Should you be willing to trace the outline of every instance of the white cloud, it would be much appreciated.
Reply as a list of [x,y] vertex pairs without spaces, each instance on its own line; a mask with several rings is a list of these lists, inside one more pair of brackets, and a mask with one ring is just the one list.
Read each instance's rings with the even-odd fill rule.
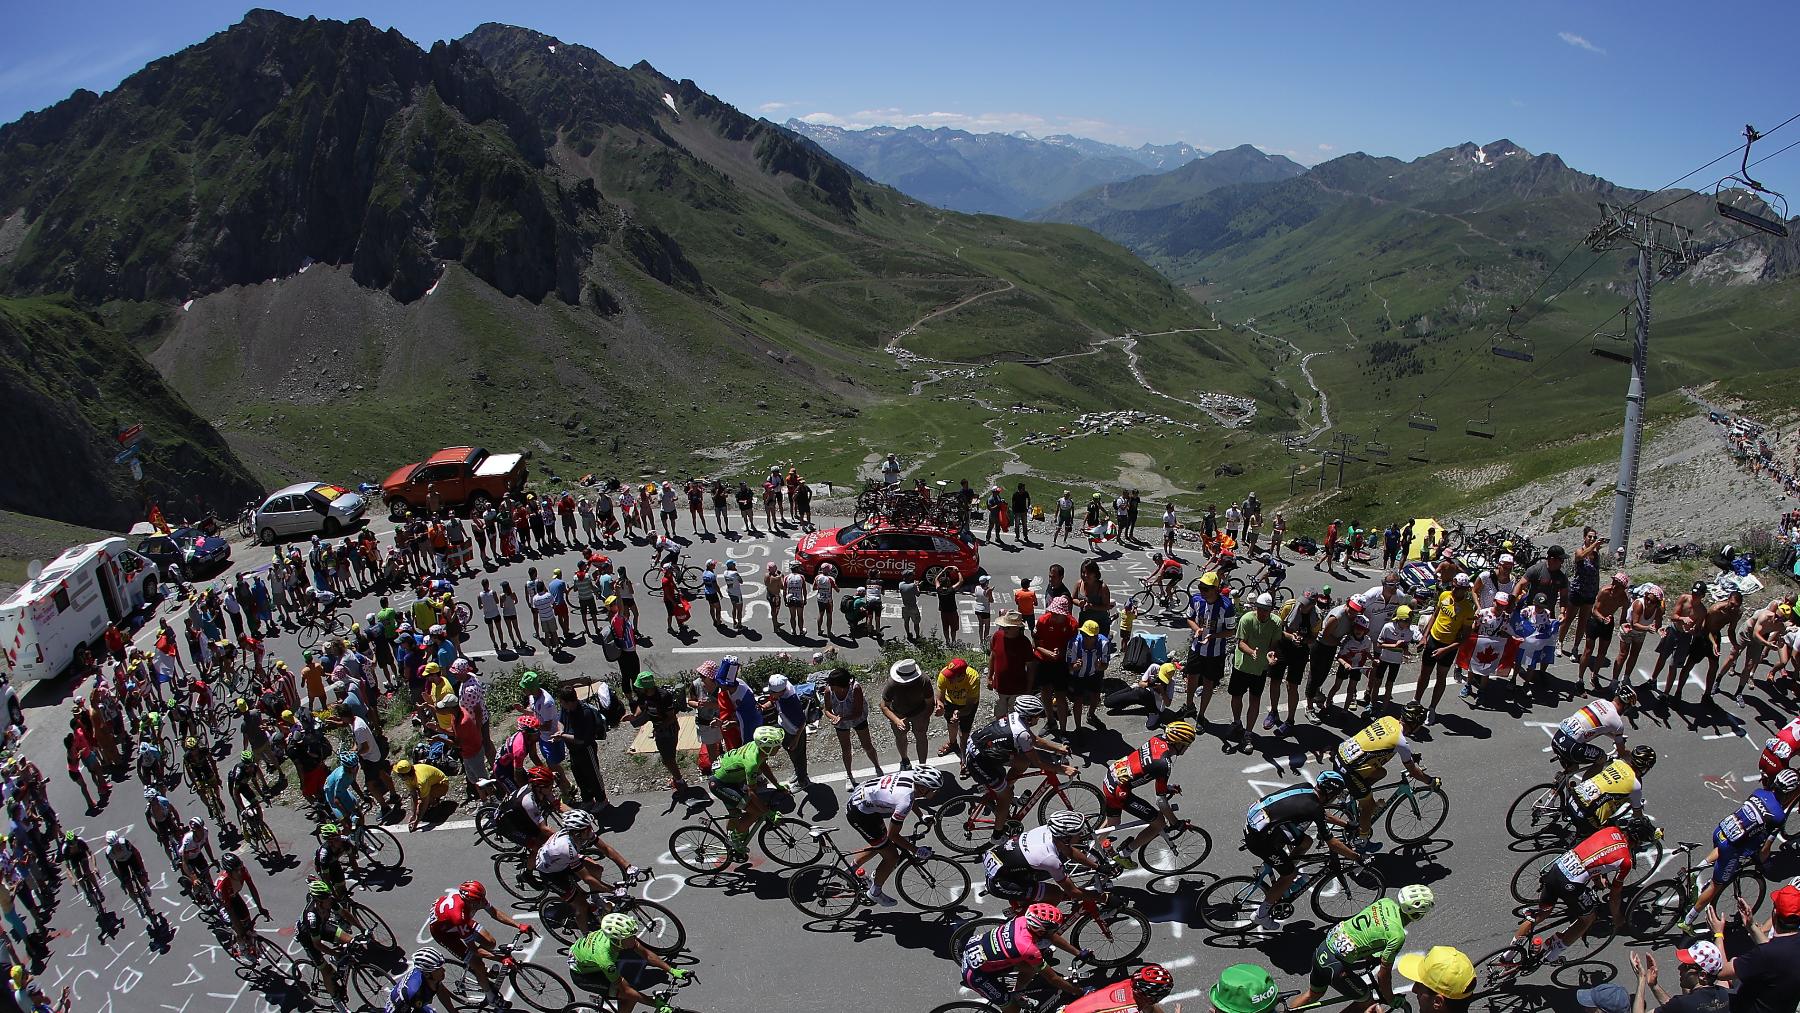
[[1605,56],[1606,50],[1594,44],[1584,37],[1573,32],[1563,31],[1558,33],[1558,37],[1566,44],[1581,49]]
[[783,110],[792,108],[794,103],[778,101],[771,101],[763,103],[757,107],[759,112],[766,114],[774,113]]
[[1323,152],[1329,152],[1335,150],[1335,146],[1327,143],[1321,143],[1316,147]]

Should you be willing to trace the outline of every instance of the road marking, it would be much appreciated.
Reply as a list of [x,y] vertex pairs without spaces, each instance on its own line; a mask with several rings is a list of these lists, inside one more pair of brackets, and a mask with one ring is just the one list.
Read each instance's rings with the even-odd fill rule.
[[[935,767],[943,767],[960,762],[962,758],[952,755],[935,758],[925,761],[925,765]],[[836,783],[847,779],[843,773],[833,773],[812,778],[812,783]],[[853,770],[848,779],[855,780],[876,776],[876,769],[871,767]]]
[[710,654],[773,653],[787,651],[803,652],[809,649],[804,647],[778,646],[736,646],[728,644],[709,647],[685,647],[671,648],[669,654],[692,654],[697,653]]
[[398,826],[386,827],[390,832],[397,835],[406,834],[442,831],[454,831],[474,828],[476,820],[471,819],[446,822],[428,827],[423,827],[417,831]]
[[1189,955],[1178,958],[1161,962],[1164,967],[1171,970],[1180,969],[1191,965],[1195,963],[1197,958],[1193,955]]
[[1198,997],[1203,994],[1201,989],[1191,989],[1168,996],[1164,1001],[1167,1002],[1179,1002]]

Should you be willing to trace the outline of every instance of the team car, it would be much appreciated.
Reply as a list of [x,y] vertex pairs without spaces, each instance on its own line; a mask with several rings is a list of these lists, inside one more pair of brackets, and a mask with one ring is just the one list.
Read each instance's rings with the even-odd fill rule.
[[841,581],[873,580],[892,582],[912,576],[929,585],[935,584],[940,574],[952,566],[963,581],[972,580],[979,572],[979,548],[951,529],[927,526],[897,527],[879,520],[809,533],[798,541],[794,554],[808,578],[815,575],[822,564],[831,563]]

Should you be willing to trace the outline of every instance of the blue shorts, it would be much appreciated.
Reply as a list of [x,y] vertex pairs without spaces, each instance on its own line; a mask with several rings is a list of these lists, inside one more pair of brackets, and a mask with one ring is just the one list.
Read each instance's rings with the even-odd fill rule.
[[1745,859],[1757,850],[1757,845],[1744,846],[1740,843],[1726,841],[1715,830],[1714,843],[1718,851],[1718,858],[1712,867],[1711,880],[1713,884],[1722,887],[1732,882],[1739,874]]
[[540,740],[539,748],[547,766],[553,767],[561,764],[565,758],[567,750],[566,745],[562,740]]

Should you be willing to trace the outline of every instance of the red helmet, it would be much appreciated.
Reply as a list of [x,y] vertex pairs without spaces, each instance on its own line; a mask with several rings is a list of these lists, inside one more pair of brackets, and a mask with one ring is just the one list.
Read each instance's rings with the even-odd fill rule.
[[522,730],[535,732],[541,728],[541,722],[535,715],[529,714],[523,714],[517,720],[517,726]]
[[1064,919],[1062,911],[1054,905],[1043,903],[1030,905],[1025,914],[1027,928],[1034,933],[1041,933],[1050,931],[1061,925]]
[[549,768],[541,766],[533,766],[527,770],[527,778],[531,784],[545,786],[552,784],[554,780],[554,773]]
[[487,894],[484,885],[478,881],[471,880],[463,883],[458,888],[458,892],[466,899],[479,903],[485,903]]
[[207,690],[208,686],[207,682],[203,679],[195,678],[190,684],[191,690],[203,692]]
[[1154,963],[1146,965],[1135,972],[1132,977],[1135,995],[1139,998],[1157,1001],[1169,995],[1173,987],[1173,976],[1164,966]]
[[1361,614],[1364,610],[1363,602],[1353,597],[1346,601],[1346,606],[1349,611],[1354,614]]

